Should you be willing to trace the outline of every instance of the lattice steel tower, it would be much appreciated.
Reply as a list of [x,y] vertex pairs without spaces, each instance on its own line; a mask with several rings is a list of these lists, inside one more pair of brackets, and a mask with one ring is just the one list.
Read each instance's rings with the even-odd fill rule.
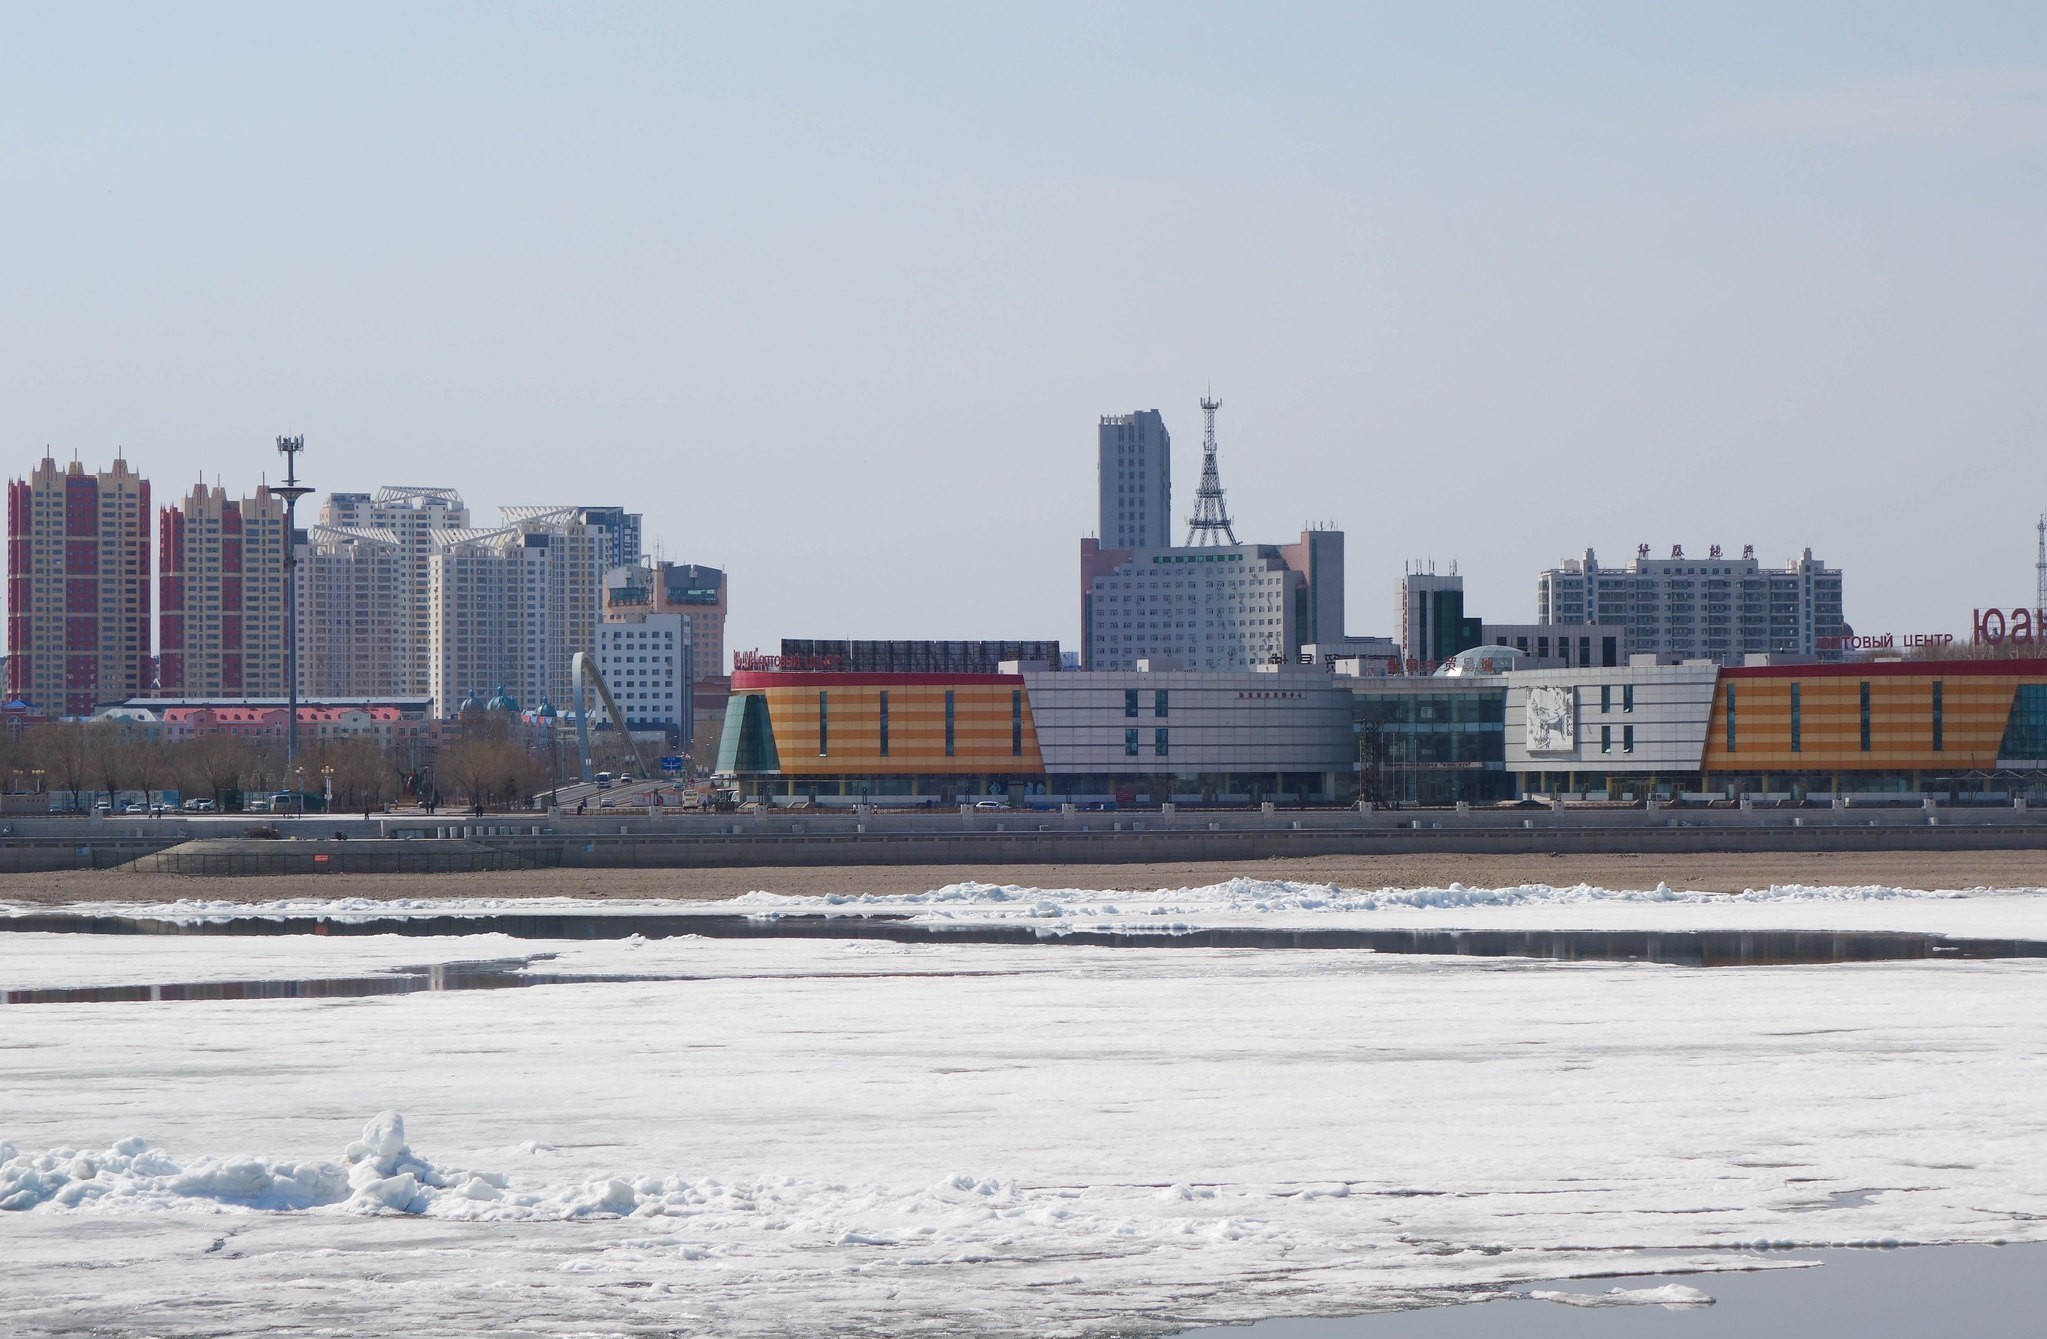
[[1226,543],[1233,546],[1238,543],[1227,512],[1217,464],[1217,446],[1214,423],[1220,402],[1204,397],[1200,403],[1205,415],[1204,458],[1202,474],[1198,490],[1196,511],[1190,519],[1186,546],[1216,546]]

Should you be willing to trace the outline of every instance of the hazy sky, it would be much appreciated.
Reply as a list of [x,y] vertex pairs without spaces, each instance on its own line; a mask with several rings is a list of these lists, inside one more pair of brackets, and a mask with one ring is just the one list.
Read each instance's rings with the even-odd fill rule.
[[797,636],[1078,638],[1077,539],[1092,530],[1097,416],[1157,406],[1175,437],[1176,512],[1192,509],[1204,386],[1221,397],[1222,473],[1240,538],[1280,543],[1313,519],[1347,529],[1350,630],[1387,633],[1403,559],[1459,560],[1475,610],[1498,622],[1533,618],[1535,570],[1592,544],[1607,561],[1717,542],[1780,562],[1806,546],[1845,569],[1848,616],[1861,632],[1964,630],[1972,604],[2030,602],[2035,518],[2047,504],[2047,7],[1756,5],[1062,6],[64,6],[0,8],[0,437],[11,476],[51,449],[96,467],[121,447],[166,501],[203,472],[240,491],[274,468],[273,436],[303,431],[315,486],[456,485],[480,513],[510,502],[630,503],[669,557],[729,568],[736,648]]

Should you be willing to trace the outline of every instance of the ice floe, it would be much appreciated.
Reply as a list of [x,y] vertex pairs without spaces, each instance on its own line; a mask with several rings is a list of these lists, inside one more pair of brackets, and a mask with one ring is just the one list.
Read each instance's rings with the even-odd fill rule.
[[1630,1289],[1616,1287],[1601,1293],[1585,1293],[1557,1290],[1533,1290],[1528,1295],[1534,1299],[1587,1308],[1599,1308],[1633,1306],[1659,1306],[1672,1310],[1692,1310],[1714,1305],[1715,1298],[1700,1289],[1680,1284],[1667,1284],[1653,1287]]

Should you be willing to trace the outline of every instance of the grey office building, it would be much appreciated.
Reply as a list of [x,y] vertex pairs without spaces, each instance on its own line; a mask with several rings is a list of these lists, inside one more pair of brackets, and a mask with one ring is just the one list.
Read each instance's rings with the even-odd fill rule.
[[1102,549],[1125,550],[1163,548],[1172,544],[1170,438],[1160,413],[1155,409],[1101,417],[1099,428],[1099,542]]

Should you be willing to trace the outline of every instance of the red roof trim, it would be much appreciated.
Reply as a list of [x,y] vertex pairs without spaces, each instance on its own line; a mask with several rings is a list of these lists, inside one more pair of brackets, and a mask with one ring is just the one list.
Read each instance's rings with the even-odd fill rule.
[[1952,678],[1981,676],[2047,679],[2047,659],[2029,658],[1998,660],[1919,660],[1727,667],[1720,671],[1722,677],[1733,679],[1885,678],[1889,677]]
[[909,673],[877,672],[737,671],[732,676],[732,691],[792,688],[847,686],[867,686],[884,687],[903,686],[984,685],[1003,684],[1021,686],[1024,682],[1022,675]]

